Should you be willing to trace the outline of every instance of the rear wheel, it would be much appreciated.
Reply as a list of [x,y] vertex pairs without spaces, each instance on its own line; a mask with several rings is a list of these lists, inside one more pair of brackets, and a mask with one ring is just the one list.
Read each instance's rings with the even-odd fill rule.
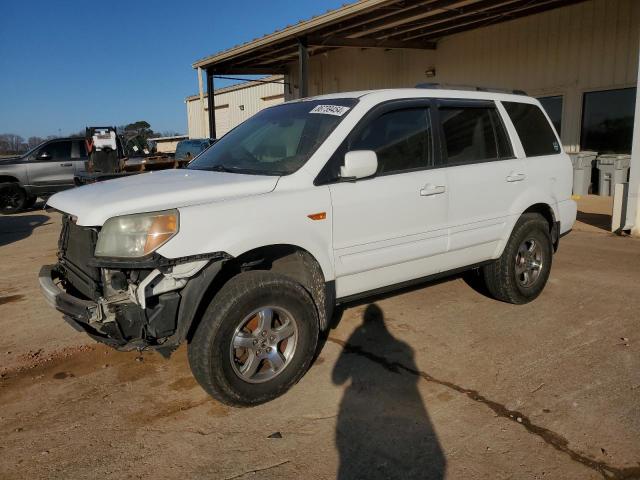
[[308,292],[299,284],[286,277],[266,271],[249,271],[230,279],[214,298],[205,312],[188,349],[189,361],[193,374],[202,387],[215,398],[227,404],[238,406],[250,406],[266,402],[284,393],[304,375],[314,356],[319,333],[316,308]]
[[27,194],[18,184],[12,183],[4,183],[0,185],[0,213],[6,214],[17,213],[25,208],[27,201]]
[[516,225],[501,257],[491,264],[483,267],[482,272],[486,288],[493,297],[502,301],[515,304],[523,304],[534,300],[543,290],[549,277],[552,261],[553,246],[548,223],[540,214],[522,214]]

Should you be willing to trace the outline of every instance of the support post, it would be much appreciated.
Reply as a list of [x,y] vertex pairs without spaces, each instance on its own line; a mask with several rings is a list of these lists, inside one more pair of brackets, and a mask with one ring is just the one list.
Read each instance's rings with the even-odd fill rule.
[[212,69],[206,69],[207,81],[207,99],[208,107],[209,129],[209,138],[216,138],[215,110],[214,85],[214,79],[213,77],[214,73]]
[[[628,188],[625,230],[630,230],[633,236],[640,237],[640,197],[639,193],[640,187],[640,70],[637,74],[637,83],[635,111],[633,133],[632,150],[630,166],[630,175]],[[640,39],[638,55],[640,56]]]
[[298,41],[298,50],[299,72],[299,77],[298,81],[299,87],[299,98],[304,98],[308,96],[308,64],[309,58],[306,39],[300,38]]
[[204,93],[202,75],[202,68],[198,66],[197,70],[199,90],[200,114],[201,127],[198,133],[199,137],[203,138],[207,136],[206,127],[206,115],[204,99]]

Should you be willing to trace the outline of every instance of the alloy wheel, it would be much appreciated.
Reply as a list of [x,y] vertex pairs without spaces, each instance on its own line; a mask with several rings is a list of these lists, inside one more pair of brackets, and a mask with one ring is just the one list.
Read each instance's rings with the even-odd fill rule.
[[249,314],[240,322],[233,335],[230,347],[230,358],[234,372],[243,380],[250,383],[262,383],[271,380],[281,373],[293,359],[298,341],[298,330],[296,322],[292,315],[286,310],[280,307],[268,306],[256,310]]

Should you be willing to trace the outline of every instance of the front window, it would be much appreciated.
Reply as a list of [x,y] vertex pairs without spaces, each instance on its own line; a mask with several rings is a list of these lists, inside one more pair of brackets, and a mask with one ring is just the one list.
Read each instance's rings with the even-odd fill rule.
[[219,171],[264,175],[286,175],[294,172],[304,165],[311,156],[354,106],[358,100],[341,98],[287,103],[263,110],[252,117],[225,135],[210,148],[189,164],[188,169]]

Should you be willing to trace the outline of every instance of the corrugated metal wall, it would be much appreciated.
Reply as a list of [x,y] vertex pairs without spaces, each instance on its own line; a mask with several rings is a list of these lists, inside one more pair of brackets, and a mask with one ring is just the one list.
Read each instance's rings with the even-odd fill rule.
[[437,73],[436,80],[445,83],[459,83],[521,89],[533,96],[564,95],[562,139],[567,149],[575,150],[579,149],[583,94],[588,91],[636,86],[638,50],[640,39],[640,0],[594,0],[572,6],[446,38],[439,42],[436,63]]
[[[424,73],[426,69],[433,66],[436,60],[436,52],[428,50],[404,50],[358,49],[350,48],[332,50],[326,53],[310,57],[309,68],[309,94],[314,95],[338,92],[344,91],[415,86],[417,83],[427,81]],[[290,68],[290,82],[297,87],[298,83],[297,64]],[[287,99],[297,98],[297,88],[292,88],[291,95],[286,95]]]
[[[275,104],[280,103],[284,100],[284,85],[275,83],[251,83],[251,86],[239,85],[216,90],[215,98],[216,112],[216,132],[218,138],[237,125],[262,109]],[[202,106],[198,97],[189,97],[187,101],[188,133],[190,138],[199,138],[208,137],[208,115],[205,95],[204,104],[204,116]],[[273,79],[277,81],[283,81],[282,77]]]
[[[310,58],[309,94],[315,94],[374,88],[411,87],[423,82],[435,82],[463,85],[473,85],[525,90],[532,96],[564,95],[562,138],[565,147],[571,150],[579,149],[582,96],[587,91],[635,86],[638,67],[638,48],[640,40],[640,0],[593,0],[583,3],[441,39],[437,51],[340,49]],[[297,85],[297,63],[290,66],[292,85]],[[427,78],[424,72],[434,66],[437,74],[434,78]],[[286,97],[295,98],[297,89]]]

